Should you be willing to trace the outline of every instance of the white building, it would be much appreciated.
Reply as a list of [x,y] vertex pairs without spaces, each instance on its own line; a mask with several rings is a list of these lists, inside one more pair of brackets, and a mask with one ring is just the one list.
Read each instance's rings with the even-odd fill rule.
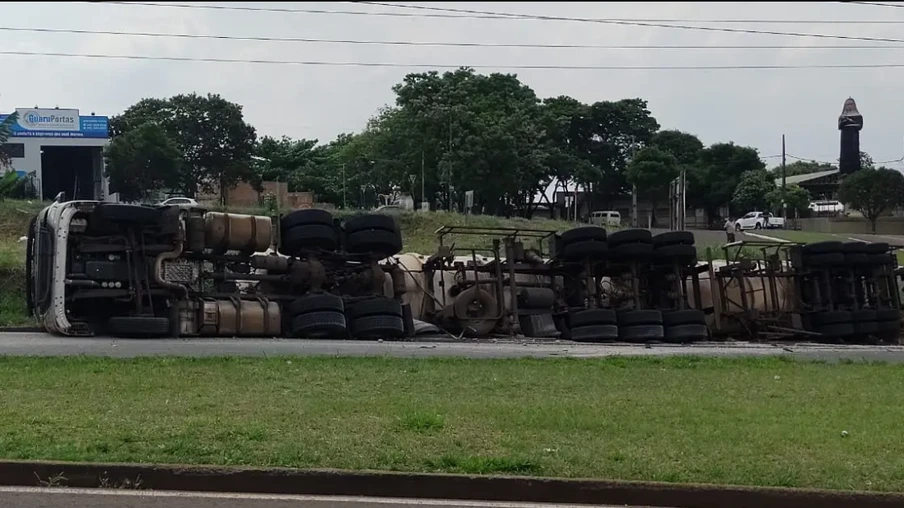
[[[109,185],[104,173],[103,147],[109,143],[109,124],[107,116],[80,116],[77,109],[63,109],[17,108],[18,118],[12,127],[10,139],[1,147],[11,158],[13,167],[21,176],[33,179],[38,197],[42,199],[52,199],[60,192],[65,192],[65,199],[91,199],[104,200],[109,198]],[[0,115],[1,122],[10,115]]]

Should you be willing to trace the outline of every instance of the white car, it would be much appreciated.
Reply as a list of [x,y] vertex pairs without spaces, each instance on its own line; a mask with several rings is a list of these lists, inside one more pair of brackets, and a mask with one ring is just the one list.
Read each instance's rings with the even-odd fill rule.
[[181,208],[191,208],[198,207],[199,203],[195,200],[191,198],[183,197],[172,197],[159,204],[165,206],[177,206]]
[[775,217],[766,212],[760,212],[750,212],[735,221],[735,230],[738,231],[749,229],[756,229],[779,228],[784,227],[784,219],[780,217]]

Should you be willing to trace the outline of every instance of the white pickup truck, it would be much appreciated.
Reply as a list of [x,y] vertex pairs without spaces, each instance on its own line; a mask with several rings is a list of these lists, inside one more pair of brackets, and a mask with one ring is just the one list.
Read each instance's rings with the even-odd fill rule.
[[783,218],[773,216],[766,212],[756,212],[750,212],[735,221],[735,230],[738,231],[749,229],[762,229],[783,228],[785,224]]

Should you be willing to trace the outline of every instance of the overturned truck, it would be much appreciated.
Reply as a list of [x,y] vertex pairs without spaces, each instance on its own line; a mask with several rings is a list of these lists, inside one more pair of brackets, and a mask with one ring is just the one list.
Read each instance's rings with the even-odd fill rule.
[[[693,233],[680,230],[658,234],[636,229],[612,232],[591,225],[560,232],[533,229],[444,227],[437,231],[438,249],[432,254],[403,253],[400,228],[391,215],[365,214],[341,220],[322,210],[298,210],[277,218],[187,209],[75,201],[49,205],[33,219],[27,236],[28,307],[47,331],[60,335],[138,337],[259,337],[401,339],[423,333],[479,339],[497,335],[558,338],[587,342],[690,342],[727,338],[758,340],[877,341],[897,342],[901,321],[897,263],[888,244],[731,244],[724,246],[727,262],[699,261]],[[758,248],[762,256],[749,256]]]

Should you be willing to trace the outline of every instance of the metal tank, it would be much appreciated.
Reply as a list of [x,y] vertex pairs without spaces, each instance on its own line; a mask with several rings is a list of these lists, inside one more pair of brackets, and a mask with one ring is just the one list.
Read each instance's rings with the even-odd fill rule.
[[205,239],[207,247],[215,251],[223,252],[232,250],[248,253],[266,251],[272,244],[272,222],[270,217],[216,212],[208,212],[205,216]]

